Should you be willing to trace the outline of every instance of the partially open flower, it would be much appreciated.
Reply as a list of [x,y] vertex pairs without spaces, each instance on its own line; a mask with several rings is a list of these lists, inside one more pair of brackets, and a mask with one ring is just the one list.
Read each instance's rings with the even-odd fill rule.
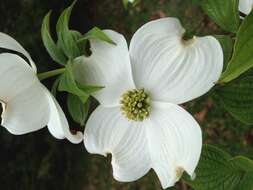
[[250,13],[253,8],[253,0],[240,0],[239,3],[239,10],[243,13],[247,15]]
[[155,170],[164,188],[172,186],[177,182],[185,171],[192,176],[199,160],[202,146],[202,136],[200,127],[191,115],[178,105],[194,99],[204,94],[212,88],[222,72],[223,62],[223,53],[219,42],[213,37],[195,37],[187,42],[183,40],[184,31],[178,19],[173,18],[164,18],[145,24],[135,33],[131,41],[129,52],[125,38],[119,33],[109,30],[103,31],[118,45],[116,46],[97,40],[91,40],[92,55],[88,57],[83,57],[75,61],[80,62],[75,68],[76,76],[80,83],[106,86],[105,88],[93,94],[101,104],[92,114],[87,123],[84,135],[84,142],[88,152],[104,155],[111,153],[114,179],[124,182],[134,181],[145,175],[151,168]]
[[3,108],[1,125],[5,127],[11,134],[19,135],[39,130],[47,125],[49,130],[53,136],[59,139],[66,138],[73,143],[81,143],[83,136],[81,132],[77,132],[76,134],[72,134],[69,129],[68,123],[64,114],[58,103],[48,90],[41,84],[37,77],[36,71],[36,67],[30,56],[24,48],[15,40],[9,36],[3,33],[0,33],[0,48],[4,48],[10,50],[23,54],[27,59],[31,65],[31,66],[22,58],[16,54],[8,53],[4,53],[0,54],[0,101]]

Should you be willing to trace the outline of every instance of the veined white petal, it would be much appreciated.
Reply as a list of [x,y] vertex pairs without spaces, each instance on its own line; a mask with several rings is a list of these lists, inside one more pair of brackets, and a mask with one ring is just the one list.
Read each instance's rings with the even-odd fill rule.
[[0,48],[3,48],[15,51],[20,53],[24,55],[25,56],[26,56],[35,72],[37,72],[37,70],[36,66],[28,52],[14,39],[8,35],[4,33],[1,33],[0,31]]
[[86,149],[91,153],[100,154],[106,156],[106,154],[111,153],[112,157],[113,175],[116,180],[124,182],[134,181],[143,176],[148,172],[151,167],[150,157],[147,142],[145,129],[140,122],[133,122],[128,120],[124,117],[122,115],[119,107],[110,108],[106,108],[100,105],[92,114],[89,119],[87,123],[84,135],[84,141]]
[[[39,130],[40,129],[46,126],[48,119],[48,113],[49,111],[47,101],[47,97],[46,97],[42,86],[39,82],[35,82],[35,83],[28,87],[23,89],[20,93],[13,97],[5,104],[5,108],[2,114],[2,123],[1,125],[5,127],[9,132],[16,135],[20,135]],[[15,86],[11,87],[9,88],[15,88]]]
[[118,105],[120,96],[127,90],[135,88],[133,81],[129,56],[127,44],[125,38],[120,34],[116,32],[109,30],[103,31],[118,45],[116,46],[100,40],[91,40],[91,47],[92,55],[89,57],[85,57],[85,56],[78,58],[77,62],[81,62],[75,67],[75,74],[77,81],[83,84],[88,84],[93,85],[104,86],[105,88],[95,93],[94,92],[94,97],[98,99],[101,104],[106,105]]
[[45,126],[47,122],[48,118],[48,113],[47,100],[43,90],[42,86],[31,67],[20,57],[14,54],[5,53],[0,55],[0,74],[1,78],[0,83],[0,100],[4,103],[4,107],[2,115],[2,125],[9,131],[13,134],[19,135],[38,130]]
[[152,168],[155,170],[164,188],[172,186],[179,180],[184,170],[192,176],[199,160],[202,146],[202,139],[200,127],[190,114],[177,105],[164,103],[159,103],[155,102],[153,106],[152,112],[150,117],[142,122],[135,122],[127,120],[120,112],[119,107],[107,108],[100,106],[96,109],[88,120],[84,135],[84,141],[86,149],[91,153],[100,154],[106,156],[106,154],[111,153],[114,178],[123,182],[133,181],[143,176]]
[[65,115],[60,106],[56,100],[50,92],[45,88],[44,89],[45,93],[47,97],[47,101],[49,102],[49,120],[47,124],[50,132],[54,137],[58,139],[62,139],[66,138],[67,139],[71,142],[75,144],[77,144],[79,143],[83,140],[83,136],[82,132],[76,132],[76,134],[72,134],[69,128],[68,122]]
[[134,35],[131,41],[130,48],[130,55],[135,83],[138,88],[144,88],[150,92],[153,100],[180,104],[201,96],[213,87],[215,83],[219,78],[223,67],[223,54],[222,49],[219,43],[215,38],[210,36],[204,37],[195,37],[191,40],[186,42],[181,39],[185,31],[178,20],[174,18],[164,18],[158,20],[149,22],[140,28]]
[[1,78],[0,83],[0,99],[4,102],[8,102],[13,98],[17,96],[20,92],[26,90],[35,83],[39,83],[39,81],[31,67],[20,57],[14,54],[6,53],[2,53],[4,54],[0,54],[0,74]]
[[51,133],[58,139],[66,138],[74,143],[82,142],[83,136],[81,132],[79,132],[75,135],[71,134],[67,121],[63,112],[54,98],[46,88],[41,84],[33,70],[22,58],[14,54],[5,53],[0,55],[0,74],[1,78],[0,83],[0,102],[5,105],[3,107],[4,109],[2,115],[2,124],[11,134],[19,135],[39,130],[47,125]]
[[239,10],[243,13],[247,15],[250,13],[253,8],[253,0],[240,0],[239,3]]
[[157,174],[164,189],[174,185],[180,178],[183,171],[186,171],[190,176],[194,176],[194,171],[196,167],[199,160],[201,151],[202,143],[202,139],[201,130],[198,124],[191,115],[179,106],[174,104],[161,103],[155,102],[157,103],[153,103],[152,111],[149,119],[150,123],[147,127],[147,134],[152,162],[152,167]]

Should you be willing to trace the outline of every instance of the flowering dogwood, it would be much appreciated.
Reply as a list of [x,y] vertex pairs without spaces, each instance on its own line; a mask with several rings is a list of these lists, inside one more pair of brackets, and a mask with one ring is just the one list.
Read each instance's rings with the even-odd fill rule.
[[56,100],[46,88],[40,82],[37,77],[36,70],[36,66],[27,51],[15,40],[9,36],[3,33],[0,33],[0,47],[20,53],[24,55],[28,59],[31,66],[22,58],[16,54],[8,53],[4,53],[0,54],[0,74],[1,78],[0,83],[0,101],[3,108],[1,125],[5,127],[11,134],[19,135],[39,130],[47,125],[49,130],[53,136],[59,139],[66,138],[73,143],[80,143],[83,138],[82,132],[78,132],[74,135],[70,132],[67,120],[62,110]]
[[240,0],[239,3],[239,9],[242,13],[247,14],[249,14],[251,11],[253,7],[253,0]]
[[97,40],[91,40],[91,56],[78,58],[75,72],[77,79],[80,83],[106,86],[100,91],[93,94],[101,104],[92,114],[88,120],[84,135],[84,142],[88,152],[104,155],[112,154],[112,164],[114,178],[119,181],[126,182],[134,181],[145,175],[151,168],[155,170],[164,188],[172,186],[177,182],[185,171],[192,176],[199,160],[202,146],[202,136],[200,127],[191,115],[178,105],[194,99],[209,91],[219,78],[223,67],[223,53],[219,42],[211,36],[203,37],[195,37],[187,42],[182,38],[185,32],[177,18],[164,18],[145,24],[135,33],[131,41],[129,51],[125,38],[119,33],[109,30],[103,31],[118,45],[116,46]]

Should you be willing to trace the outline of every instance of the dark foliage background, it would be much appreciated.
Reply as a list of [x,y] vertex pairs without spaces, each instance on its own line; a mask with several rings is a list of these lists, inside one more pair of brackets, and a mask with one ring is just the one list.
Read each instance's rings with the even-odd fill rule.
[[[146,176],[137,182],[127,184],[123,184],[113,181],[110,163],[110,159],[98,156],[90,155],[86,152],[82,143],[79,145],[73,145],[65,140],[60,141],[53,138],[48,132],[47,128],[34,133],[21,136],[14,136],[9,133],[2,127],[0,133],[0,189],[7,190],[53,190],[57,189],[68,190],[76,189],[91,190],[148,190],[161,189],[158,179],[152,171]],[[199,35],[216,33],[221,35],[219,28],[204,15],[202,11],[189,0],[144,0],[138,5],[127,10],[124,9],[120,0],[79,0],[74,9],[71,21],[71,28],[77,29],[83,33],[95,26],[102,28],[108,28],[116,30],[126,35],[129,40],[136,29],[149,20],[166,16],[176,16],[180,18],[186,28],[194,28]],[[0,0],[0,31],[7,33],[19,41],[30,53],[37,65],[39,72],[50,70],[59,67],[50,58],[43,46],[40,35],[40,29],[42,20],[46,13],[51,9],[53,10],[52,21],[52,30],[61,11],[71,3],[72,0]],[[253,158],[252,140],[253,132],[249,126],[245,126],[232,118],[213,101],[212,96],[212,91],[210,95],[184,105],[196,118],[203,127],[205,142],[218,146],[234,155],[241,154]],[[57,98],[59,99],[67,114],[64,94],[60,94]],[[83,130],[70,119],[69,120],[72,128]],[[183,190],[189,189],[185,184],[179,183],[177,187]],[[50,88],[54,79],[49,79],[45,84]]]

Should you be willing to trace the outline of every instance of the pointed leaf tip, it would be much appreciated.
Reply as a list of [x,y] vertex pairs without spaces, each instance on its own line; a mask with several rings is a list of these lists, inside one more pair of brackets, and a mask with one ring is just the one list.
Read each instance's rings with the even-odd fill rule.
[[253,34],[252,36],[253,28],[253,24],[252,26],[253,20],[253,10],[244,20],[238,31],[234,48],[234,52],[231,60],[230,61],[226,70],[222,75],[220,81],[226,83],[231,81],[235,79],[248,70],[253,67]]
[[64,65],[66,62],[67,61],[65,55],[64,57],[64,53],[58,48],[56,44],[52,38],[50,30],[50,18],[52,11],[50,10],[46,15],[43,20],[41,28],[41,34],[43,43],[47,51],[53,60],[58,63],[62,65]]
[[114,41],[99,28],[98,27],[94,27],[81,38],[80,38],[78,42],[80,43],[86,40],[94,39],[98,39],[102,41],[106,42],[113,45],[117,45]]

